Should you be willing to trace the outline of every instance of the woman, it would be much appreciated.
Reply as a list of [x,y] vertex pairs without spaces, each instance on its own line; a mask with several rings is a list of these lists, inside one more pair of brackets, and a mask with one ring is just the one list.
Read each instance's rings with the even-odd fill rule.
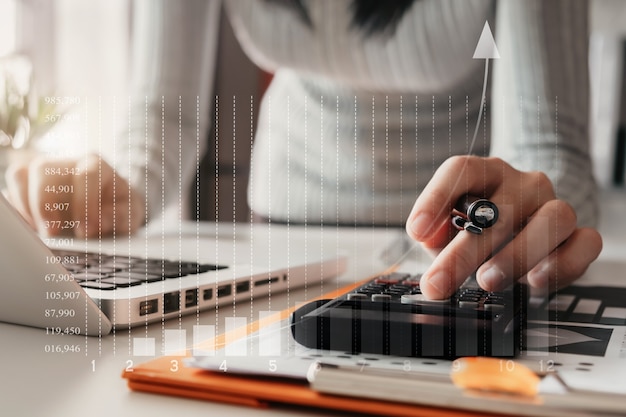
[[[406,224],[408,234],[438,255],[422,279],[422,292],[432,298],[445,298],[476,268],[479,283],[487,290],[498,290],[523,275],[533,287],[562,287],[580,276],[601,250],[601,238],[591,227],[596,216],[595,191],[588,148],[587,2],[581,1],[408,0],[389,2],[371,0],[232,0],[224,2],[241,44],[258,65],[275,74],[262,102],[251,167],[250,206],[257,215],[279,221],[360,225]],[[116,210],[120,219],[128,213],[129,223],[116,228],[132,232],[177,195],[178,185],[192,176],[194,157],[204,147],[196,142],[196,118],[179,122],[177,108],[167,108],[168,132],[180,132],[179,137],[162,141],[162,97],[177,97],[209,105],[210,26],[215,2],[143,2],[136,14],[140,20],[138,86],[137,114],[146,114],[130,136],[129,150],[112,161],[118,172],[97,158],[61,162],[41,161],[13,170],[11,192],[15,204],[37,227],[49,215],[40,208],[49,197],[40,192],[42,184],[55,180],[41,176],[49,164],[80,164],[82,174],[76,177],[72,211],[93,216],[98,202],[83,189],[97,177],[103,188],[101,221],[78,231],[88,235],[113,228],[106,214]],[[454,204],[466,193],[490,199],[500,208],[500,220],[480,236],[458,231],[449,222]],[[488,85],[488,101],[482,102],[485,62],[471,58],[486,21],[495,29],[499,57]],[[107,184],[118,183],[115,201]],[[473,135],[476,118],[483,128]]]

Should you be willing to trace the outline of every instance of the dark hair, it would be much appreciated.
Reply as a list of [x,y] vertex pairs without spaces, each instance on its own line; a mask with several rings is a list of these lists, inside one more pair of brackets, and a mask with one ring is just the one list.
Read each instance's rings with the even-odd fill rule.
[[[353,14],[352,18],[351,27],[363,31],[366,36],[370,36],[376,34],[385,34],[390,35],[394,33],[398,24],[407,11],[413,4],[416,0],[352,0],[350,8]],[[313,24],[311,20],[306,0],[266,0],[283,6],[289,8],[294,11],[301,20],[306,23],[309,27],[313,28]]]

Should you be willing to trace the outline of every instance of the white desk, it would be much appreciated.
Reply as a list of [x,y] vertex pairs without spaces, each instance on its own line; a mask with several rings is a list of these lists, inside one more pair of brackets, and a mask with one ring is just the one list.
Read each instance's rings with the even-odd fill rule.
[[[129,390],[120,375],[131,360],[136,364],[152,359],[148,357],[133,357],[132,341],[134,337],[155,338],[157,356],[162,348],[163,329],[185,329],[191,347],[192,326],[199,323],[216,325],[219,332],[223,331],[226,317],[242,317],[258,319],[258,312],[262,310],[276,311],[325,293],[352,280],[362,279],[383,268],[384,264],[373,254],[400,233],[396,229],[384,230],[340,228],[329,227],[321,229],[240,224],[203,224],[196,228],[196,223],[182,224],[180,239],[178,225],[174,225],[171,232],[162,232],[159,224],[147,234],[140,233],[130,246],[130,252],[139,255],[160,255],[164,249],[169,258],[175,258],[180,252],[183,259],[228,262],[238,260],[244,263],[250,258],[275,265],[294,264],[307,253],[332,253],[339,248],[350,256],[348,272],[342,275],[340,284],[336,279],[319,285],[311,285],[247,302],[239,302],[203,312],[198,317],[194,315],[138,328],[132,330],[122,329],[100,339],[77,336],[62,336],[80,344],[81,352],[65,354],[45,353],[44,346],[60,336],[46,336],[44,330],[0,323],[0,361],[1,367],[0,414],[32,416],[149,416],[153,417],[179,415],[191,416],[224,415],[301,415],[304,410],[260,410],[192,400],[133,392]],[[120,254],[129,251],[128,239],[119,239],[115,241],[89,242],[87,249]],[[328,415],[318,411],[304,415]]]
[[[120,375],[129,360],[139,363],[151,358],[132,356],[131,341],[133,337],[155,337],[158,352],[162,338],[162,327],[159,323],[131,331],[121,330],[100,339],[77,337],[84,350],[77,354],[59,354],[43,353],[43,347],[49,340],[42,330],[0,323],[0,362],[1,366],[0,409],[3,415],[88,417],[107,416],[152,416],[263,415],[330,415],[326,412],[286,408],[262,410],[173,397],[131,392]],[[196,224],[184,224],[182,235],[194,237],[191,241],[179,244],[177,224],[173,233],[161,233],[157,228],[147,240],[143,234],[131,247],[131,252],[159,254],[164,247],[183,254],[185,258],[194,260],[199,252],[200,259],[211,260],[217,255],[224,260],[247,258],[268,259],[270,263],[284,263],[286,257],[294,261],[306,250],[323,247],[327,250],[341,249],[350,255],[348,272],[341,277],[341,283],[325,282],[323,286],[309,286],[286,293],[221,307],[215,311],[202,312],[199,318],[192,316],[166,322],[164,328],[189,329],[200,320],[204,324],[216,324],[222,328],[225,317],[253,317],[259,310],[279,310],[295,303],[327,292],[339,285],[364,278],[386,266],[375,254],[397,236],[398,230],[337,228],[305,229],[273,225],[269,228],[258,225],[217,225],[218,244],[210,239],[216,235],[216,224],[202,225],[199,230],[199,245],[195,244]],[[601,257],[603,261],[622,261],[626,249],[626,222],[616,217],[626,206],[626,194],[609,193],[601,198],[606,208],[600,227],[604,232],[605,248]],[[128,249],[128,242],[118,240],[101,242],[102,250],[115,249],[118,254]],[[98,242],[92,242],[90,248],[98,249]]]

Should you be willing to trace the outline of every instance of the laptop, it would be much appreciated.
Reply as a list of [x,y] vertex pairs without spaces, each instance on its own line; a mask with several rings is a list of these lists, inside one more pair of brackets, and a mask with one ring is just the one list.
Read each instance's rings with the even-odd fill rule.
[[[186,261],[184,252],[180,257],[183,261],[125,255],[116,250],[115,255],[77,250],[57,249],[47,246],[0,192],[0,228],[2,235],[0,246],[0,321],[42,328],[52,333],[97,336],[108,334],[114,327],[126,328],[164,320],[213,308],[217,305],[234,303],[268,295],[335,277],[346,270],[346,257],[338,254],[311,256],[285,267],[274,267],[224,263],[217,259],[208,262]],[[195,250],[189,258],[197,258]]]

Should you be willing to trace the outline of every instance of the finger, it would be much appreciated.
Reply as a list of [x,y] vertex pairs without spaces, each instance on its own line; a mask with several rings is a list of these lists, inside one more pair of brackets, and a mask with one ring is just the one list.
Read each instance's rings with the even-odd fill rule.
[[[429,298],[445,298],[451,295],[462,282],[475,271],[499,248],[509,242],[535,212],[546,203],[554,199],[554,193],[550,182],[544,174],[538,173],[523,173],[514,183],[508,182],[509,187],[502,186],[496,190],[491,199],[498,206],[500,213],[499,220],[490,228],[484,229],[481,235],[475,235],[469,232],[459,233],[447,243],[442,233],[431,239],[431,243],[441,246],[445,246],[424,275],[421,281],[422,292]],[[496,276],[494,271],[494,279],[498,278],[504,280],[507,276],[500,274]],[[516,203],[506,203],[512,201]]]
[[407,231],[412,238],[419,241],[426,240],[436,231],[435,227],[449,220],[449,216],[457,201],[465,194],[472,194],[482,196],[490,196],[502,182],[503,170],[513,170],[500,160],[493,158],[482,158],[471,156],[457,156],[448,159],[438,168],[431,180],[417,199],[407,221]]
[[514,219],[513,214],[514,210],[511,205],[501,205],[499,209],[501,214],[499,221],[488,229],[484,229],[481,235],[474,234],[469,232],[460,232],[444,247],[428,269],[423,275],[419,285],[426,298],[441,299],[449,297],[491,254],[514,234]]
[[8,199],[14,207],[31,226],[36,229],[36,225],[30,212],[28,197],[29,193],[28,168],[28,164],[15,164],[10,166],[9,166],[5,174],[5,178],[7,186]]
[[574,231],[567,240],[548,256],[530,270],[527,276],[527,280],[531,287],[554,290],[565,287],[583,275],[590,263],[596,259],[602,250],[602,239],[600,235],[596,230],[589,228],[579,228]]
[[515,279],[525,274],[562,243],[575,231],[577,221],[575,212],[571,206],[562,200],[551,200],[540,207],[520,233],[503,247],[479,268],[477,272],[477,281],[482,288],[488,291],[495,291],[502,290]]
[[436,251],[437,253],[441,251],[460,231],[452,225],[452,222],[447,219],[443,222],[438,227],[434,227],[433,231],[427,240],[421,242],[422,246],[430,252]]

